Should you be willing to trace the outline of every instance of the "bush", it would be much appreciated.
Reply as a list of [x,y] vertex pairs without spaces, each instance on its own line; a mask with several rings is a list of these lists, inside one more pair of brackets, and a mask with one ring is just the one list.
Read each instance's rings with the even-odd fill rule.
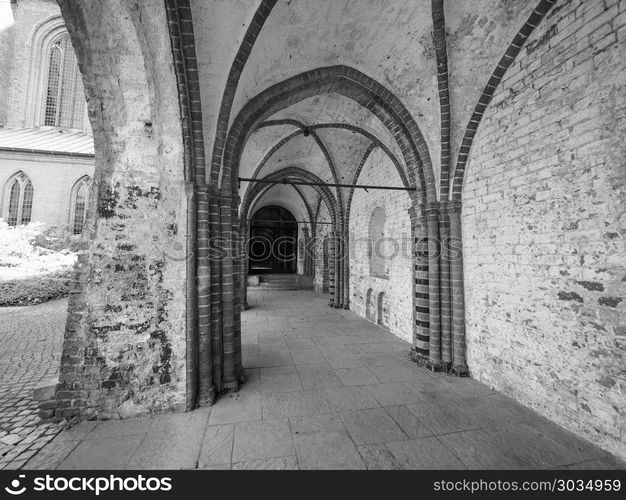
[[14,306],[33,305],[61,298],[68,296],[70,289],[70,284],[72,269],[49,274],[21,279],[4,281],[0,281],[0,306]]
[[49,226],[39,223],[32,223],[28,225],[11,227],[0,219],[0,282],[0,306],[27,305],[40,303],[68,296],[72,270],[77,257],[77,252],[82,245],[80,236],[75,236],[64,226]]

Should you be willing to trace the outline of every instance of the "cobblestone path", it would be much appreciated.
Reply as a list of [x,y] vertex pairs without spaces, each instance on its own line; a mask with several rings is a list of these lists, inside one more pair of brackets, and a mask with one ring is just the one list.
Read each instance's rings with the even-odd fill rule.
[[58,433],[60,426],[53,424],[37,425],[37,405],[32,396],[33,390],[40,381],[57,373],[60,361],[63,333],[66,318],[67,298],[33,306],[0,308],[0,469],[19,469],[31,457]]

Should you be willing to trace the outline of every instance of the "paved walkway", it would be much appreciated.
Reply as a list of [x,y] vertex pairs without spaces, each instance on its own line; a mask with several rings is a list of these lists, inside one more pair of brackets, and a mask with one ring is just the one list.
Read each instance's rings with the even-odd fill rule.
[[84,422],[60,434],[28,463],[26,468],[91,469],[121,468],[280,469],[337,469],[594,468],[615,468],[620,465],[605,453],[478,382],[429,372],[407,361],[408,344],[350,312],[328,308],[326,298],[307,291],[265,292],[254,293],[250,298],[252,308],[243,314],[244,363],[249,379],[239,392],[222,397],[215,406],[184,414],[164,415],[122,421]]
[[59,366],[63,334],[67,312],[67,300],[63,299],[33,306],[0,308],[0,469],[16,469],[20,467],[50,440],[59,431],[59,426],[50,424],[37,426],[37,404],[32,398],[32,391],[39,381],[57,373]]

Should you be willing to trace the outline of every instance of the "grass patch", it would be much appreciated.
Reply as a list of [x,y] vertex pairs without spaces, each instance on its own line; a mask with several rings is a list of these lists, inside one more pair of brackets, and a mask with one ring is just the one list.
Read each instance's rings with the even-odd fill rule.
[[31,305],[65,297],[69,294],[72,271],[81,245],[81,238],[72,234],[66,227],[50,226],[35,222],[25,226],[10,227],[5,222],[0,220],[0,280],[0,306]]

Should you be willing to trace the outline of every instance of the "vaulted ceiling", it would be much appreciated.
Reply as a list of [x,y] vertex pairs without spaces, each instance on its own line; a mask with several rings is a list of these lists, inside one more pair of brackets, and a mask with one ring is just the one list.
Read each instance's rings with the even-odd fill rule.
[[[417,125],[427,148],[433,174],[439,189],[442,151],[442,116],[434,35],[433,0],[219,0],[211,2],[191,0],[206,138],[217,138],[206,142],[208,158],[221,149],[223,137],[247,103],[269,88],[307,71],[339,65],[355,69],[379,84],[401,102]],[[239,170],[233,175],[262,178],[288,167],[298,167],[314,174],[325,182],[353,183],[358,168],[373,149],[389,158],[401,172],[400,180],[411,181],[403,148],[394,135],[394,126],[383,122],[363,100],[349,98],[329,86],[321,85],[319,91],[287,103],[255,126],[243,148]],[[453,163],[474,108],[499,60],[534,8],[536,3],[522,0],[446,0],[444,8],[450,96],[450,145]],[[294,189],[264,189],[261,195],[276,201],[284,198],[302,214],[302,196]],[[306,188],[301,192],[311,207],[316,205],[317,190]],[[241,182],[240,197],[245,197],[252,183]],[[334,194],[346,203],[348,196],[335,188]],[[254,206],[266,204],[258,199]]]

